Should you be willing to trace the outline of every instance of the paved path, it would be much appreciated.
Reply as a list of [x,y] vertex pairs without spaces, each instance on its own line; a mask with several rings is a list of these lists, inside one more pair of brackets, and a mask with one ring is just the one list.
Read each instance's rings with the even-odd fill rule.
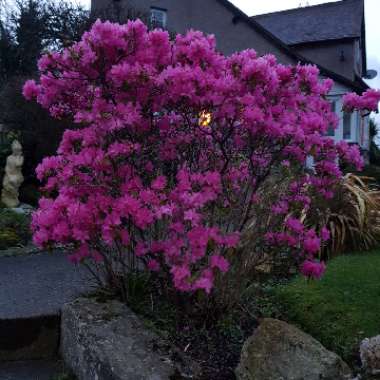
[[[87,293],[93,289],[93,284],[87,271],[70,263],[63,252],[37,254],[26,256],[0,257],[0,380],[52,380],[54,375],[60,372],[61,367],[55,360],[27,361],[18,361],[20,360],[31,359],[54,358],[57,353],[59,341],[60,311],[64,303],[72,301],[82,294]],[[8,360],[19,360],[14,362],[5,362]]]
[[25,256],[0,258],[0,319],[8,319],[27,318],[43,316],[57,315],[64,303],[69,302],[73,300],[83,293],[88,292],[92,289],[92,283],[89,279],[88,273],[81,268],[79,268],[68,262],[67,257],[61,252],[55,252]]
[[55,377],[54,376],[60,373],[60,369],[61,367],[59,363],[52,361],[29,361],[25,362],[20,362],[0,363],[0,380],[51,380]]

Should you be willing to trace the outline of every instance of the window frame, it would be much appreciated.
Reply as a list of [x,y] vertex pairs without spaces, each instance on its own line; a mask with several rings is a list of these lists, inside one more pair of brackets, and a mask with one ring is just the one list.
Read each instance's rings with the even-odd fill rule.
[[[337,111],[337,105],[338,99],[335,97],[331,97],[331,98],[327,100],[329,101],[331,108],[331,112],[333,112],[336,116],[337,114],[336,109]],[[330,124],[325,134],[326,137],[334,138],[335,137],[336,129],[338,128],[333,128],[332,124],[331,126]]]
[[[339,120],[340,116],[340,112],[336,110],[338,110],[338,105],[340,100],[340,96],[338,95],[330,95],[326,97],[331,107],[333,103],[334,105],[334,113],[338,118]],[[337,137],[337,132],[339,129],[339,123],[337,127],[333,129],[334,134],[329,134],[329,131],[331,127],[329,125],[328,129],[324,135],[324,136],[329,138],[336,139]],[[333,112],[332,108],[331,111],[332,112]]]
[[[353,136],[352,125],[353,127],[353,113],[348,112],[344,111],[343,114],[343,118],[342,137],[344,141],[346,141],[350,142],[354,141]],[[346,137],[347,128],[346,124],[346,120],[349,120],[349,137]]]
[[[167,27],[167,18],[168,20],[167,13],[167,9],[153,6],[151,7],[150,8],[150,24],[155,28],[159,28],[166,29]],[[154,14],[155,12],[162,15],[162,24],[154,20]]]

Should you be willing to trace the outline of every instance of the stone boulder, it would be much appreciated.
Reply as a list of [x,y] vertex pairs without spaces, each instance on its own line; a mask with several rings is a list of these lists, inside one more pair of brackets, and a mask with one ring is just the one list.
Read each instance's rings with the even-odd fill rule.
[[93,299],[82,298],[64,306],[62,311],[61,334],[61,354],[65,363],[72,370],[79,380],[155,380],[186,379],[193,378],[191,366],[184,362],[179,365],[171,360],[168,348],[155,334],[146,328],[138,317],[124,305],[118,302],[98,303]]
[[368,375],[375,376],[380,376],[380,335],[372,338],[368,338],[363,340],[360,346],[360,356],[363,368],[363,369]]
[[293,326],[281,321],[273,319],[264,319],[254,333],[247,341],[244,345],[241,356],[241,360],[236,371],[237,379],[240,380],[341,380],[352,379],[352,375],[348,366],[340,357],[324,348],[320,343],[310,336]]

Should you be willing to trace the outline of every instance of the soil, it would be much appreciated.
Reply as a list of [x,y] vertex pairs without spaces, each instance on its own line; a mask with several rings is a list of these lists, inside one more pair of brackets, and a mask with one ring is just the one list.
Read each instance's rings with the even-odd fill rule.
[[183,356],[195,363],[200,369],[200,375],[194,380],[236,380],[234,371],[238,364],[242,347],[247,338],[251,336],[258,323],[260,313],[256,306],[248,308],[242,307],[236,308],[233,314],[227,313],[215,319],[193,312],[189,318],[189,313],[183,314],[161,295],[150,292],[144,296],[138,295],[139,302],[132,301],[127,304],[143,319],[147,326],[160,335],[168,346],[175,347],[174,351],[179,353],[178,361],[183,361]]

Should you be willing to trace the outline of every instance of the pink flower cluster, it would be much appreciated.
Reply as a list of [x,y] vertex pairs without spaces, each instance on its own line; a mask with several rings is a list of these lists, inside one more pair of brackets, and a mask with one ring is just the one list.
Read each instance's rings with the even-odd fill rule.
[[321,279],[325,272],[326,268],[326,266],[324,262],[322,262],[306,260],[302,265],[300,269],[301,272],[305,277],[310,278],[317,279]]
[[[212,290],[215,277],[229,270],[227,254],[237,247],[259,201],[259,190],[274,168],[303,167],[308,156],[312,156],[316,164],[314,173],[305,174],[284,193],[279,194],[274,210],[282,222],[280,229],[272,231],[267,240],[275,244],[285,244],[297,250],[301,257],[316,254],[324,237],[305,229],[300,220],[286,218],[286,212],[295,206],[311,204],[310,191],[328,197],[341,174],[337,161],[341,156],[360,166],[361,158],[356,147],[338,146],[323,134],[336,120],[325,97],[331,89],[332,81],[319,81],[317,68],[312,66],[283,66],[271,55],[260,57],[251,49],[226,57],[216,51],[214,38],[193,30],[171,41],[167,32],[160,30],[148,31],[143,22],[137,21],[122,25],[97,21],[78,43],[60,53],[46,54],[39,62],[40,82],[28,81],[23,89],[26,98],[35,99],[55,117],[71,117],[77,125],[76,129],[65,131],[57,155],[44,160],[37,170],[38,178],[44,182],[45,196],[33,218],[34,240],[37,245],[48,247],[57,244],[70,244],[76,248],[70,259],[77,262],[92,259],[98,262],[109,260],[108,253],[117,250],[123,254],[131,254],[151,271],[170,276],[175,287],[181,291]],[[209,123],[200,122],[200,115],[210,114]]]
[[360,96],[359,94],[352,93],[345,95],[343,99],[344,107],[347,111],[359,110],[374,111],[378,111],[378,108],[380,100],[380,90],[370,89]]

